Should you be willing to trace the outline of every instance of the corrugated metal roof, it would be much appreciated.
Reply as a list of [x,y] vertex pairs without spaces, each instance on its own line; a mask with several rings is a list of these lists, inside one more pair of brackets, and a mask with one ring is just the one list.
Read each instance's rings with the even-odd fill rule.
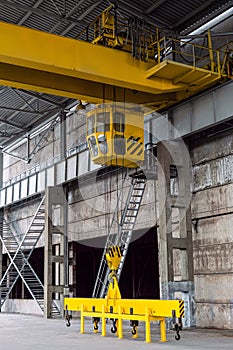
[[[108,0],[36,0],[0,0],[0,21],[3,21],[28,27],[69,37],[76,38],[85,27],[97,17],[103,10],[109,6],[111,2]],[[204,22],[206,22],[233,5],[233,0],[156,0],[142,0],[126,1],[119,0],[115,1],[118,7],[117,12],[120,17],[127,18],[131,16],[138,16],[157,26],[168,28],[180,33],[186,33],[191,31]],[[45,118],[44,113],[58,105],[63,105],[72,101],[71,100],[60,97],[30,92],[19,91],[9,88],[0,86],[0,146],[14,138],[16,133],[23,132],[18,127],[29,129],[34,125]]]

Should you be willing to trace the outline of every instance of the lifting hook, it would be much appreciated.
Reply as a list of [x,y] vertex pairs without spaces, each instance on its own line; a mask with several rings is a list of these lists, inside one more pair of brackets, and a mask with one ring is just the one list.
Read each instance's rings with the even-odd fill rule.
[[139,324],[140,323],[136,320],[131,320],[130,322],[130,326],[132,326],[132,334],[134,337],[137,333],[137,328]]
[[180,336],[179,331],[182,329],[181,326],[180,326],[177,324],[174,325],[174,329],[176,332],[175,338],[178,342],[180,340]]
[[93,320],[94,326],[93,327],[94,331],[98,331],[99,327],[98,328],[98,324],[100,320],[100,319],[96,317],[94,317]]
[[72,317],[72,316],[67,314],[65,317],[66,321],[66,326],[69,327],[71,326],[71,322],[70,321]]
[[132,335],[136,335],[137,331],[136,329],[136,325],[133,325],[132,331]]
[[116,333],[117,331],[116,320],[113,320],[113,326],[111,327],[111,331],[112,333]]

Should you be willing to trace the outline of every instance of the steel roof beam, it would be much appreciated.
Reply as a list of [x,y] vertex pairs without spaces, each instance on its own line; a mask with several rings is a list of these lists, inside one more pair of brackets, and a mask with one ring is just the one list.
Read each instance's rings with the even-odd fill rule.
[[145,12],[146,14],[150,14],[152,12],[157,8],[163,4],[166,0],[158,0],[160,1],[155,1],[154,4],[151,5]]
[[0,122],[6,124],[4,125],[8,125],[10,126],[21,130],[25,130],[25,131],[28,129],[22,126],[19,126],[19,125],[9,121],[6,119],[4,119],[0,118]]
[[[28,11],[18,23],[18,25],[22,25],[33,12],[31,11],[32,10]],[[44,0],[39,0],[31,7],[34,9],[35,9],[40,6],[40,5],[43,1]]]
[[139,17],[146,20],[148,24],[150,24],[154,26],[158,26],[167,27],[168,25],[168,23],[166,23],[158,18],[154,16],[153,17],[155,18],[152,18],[148,16],[146,16],[145,12],[144,12],[136,7],[135,6],[134,4],[131,5],[130,3],[120,2],[120,0],[117,4],[117,8],[128,11],[130,13],[135,16]]
[[[62,104],[68,99],[64,98],[64,102],[58,103],[55,102],[51,100],[50,99],[43,96],[38,93],[34,92],[21,89],[18,89],[18,91],[20,91],[29,96],[34,97],[34,98],[45,102],[58,107],[62,105]],[[34,99],[31,101],[30,102],[34,101]]]
[[[25,5],[22,4],[9,2],[5,0],[0,0],[0,5],[4,5],[4,6],[13,8],[14,9],[18,9],[22,11],[34,13],[40,16],[45,17],[51,18],[60,21],[58,22],[73,23],[75,24],[87,26],[89,24],[88,23],[84,21],[80,21],[75,19],[68,18],[65,16],[50,12],[45,11],[38,8],[36,8]],[[83,0],[79,1],[81,2],[85,1]],[[79,6],[79,4],[75,5],[78,6]]]
[[43,112],[39,112],[31,110],[31,111],[23,109],[18,108],[14,108],[7,106],[0,106],[0,110],[7,110],[15,112],[21,112],[27,114],[43,115],[45,113]]

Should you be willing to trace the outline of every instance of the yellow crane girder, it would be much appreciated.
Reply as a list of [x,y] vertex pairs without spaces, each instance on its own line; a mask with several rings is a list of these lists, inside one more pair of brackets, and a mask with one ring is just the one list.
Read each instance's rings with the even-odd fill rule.
[[0,85],[9,86],[74,98],[87,100],[91,102],[99,103],[110,100],[124,101],[149,105],[176,99],[176,92],[184,90],[187,86],[182,83],[174,84],[171,80],[162,78],[151,79],[146,76],[146,72],[152,67],[154,63],[147,63],[134,59],[129,53],[81,41],[1,22],[0,23]]

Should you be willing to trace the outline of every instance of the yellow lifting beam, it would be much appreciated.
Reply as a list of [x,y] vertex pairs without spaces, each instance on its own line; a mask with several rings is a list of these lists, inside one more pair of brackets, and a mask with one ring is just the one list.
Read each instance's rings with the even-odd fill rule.
[[94,332],[98,332],[98,324],[101,318],[102,324],[102,336],[106,336],[106,320],[110,318],[113,322],[113,326],[110,330],[114,333],[121,339],[123,338],[123,320],[129,320],[132,327],[132,334],[134,338],[138,336],[138,321],[142,321],[145,322],[145,332],[146,342],[151,342],[151,322],[155,321],[159,321],[160,325],[161,342],[166,342],[166,327],[165,318],[169,317],[173,319],[173,328],[176,332],[176,339],[179,340],[180,338],[179,332],[182,328],[181,318],[184,317],[184,301],[180,300],[151,300],[129,299],[121,299],[121,296],[116,276],[118,267],[121,259],[121,252],[118,246],[110,247],[106,257],[110,271],[109,277],[110,283],[106,298],[64,298],[64,310],[68,327],[70,324],[70,311],[79,311],[81,314],[80,332],[83,334],[85,330],[85,326],[84,321],[85,317],[92,317],[94,324]]

